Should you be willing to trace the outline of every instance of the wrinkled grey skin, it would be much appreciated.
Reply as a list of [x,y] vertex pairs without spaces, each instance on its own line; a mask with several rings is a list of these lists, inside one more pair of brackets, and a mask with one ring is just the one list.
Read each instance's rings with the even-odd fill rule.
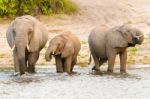
[[120,72],[122,73],[126,73],[126,69],[127,55],[127,48],[129,47],[133,47],[137,44],[141,44],[143,42],[144,38],[144,37],[143,33],[139,30],[130,26],[131,25],[123,25],[121,26],[115,27],[107,31],[104,31],[99,28],[98,27],[93,29],[90,34],[88,38],[89,47],[93,58],[94,60],[95,66],[93,66],[92,70],[94,70],[100,72],[100,66],[105,62],[108,60],[108,67],[107,71],[111,73],[113,72],[114,65],[116,56],[118,53],[120,57]]
[[61,73],[66,72],[69,74],[71,74],[73,70],[75,63],[76,65],[77,60],[77,56],[81,47],[81,45],[79,39],[73,34],[69,32],[64,32],[66,33],[63,33],[55,37],[50,41],[49,46],[45,54],[45,59],[48,61],[50,61],[52,57],[52,54],[55,58],[56,63],[56,67],[57,73]]
[[39,57],[39,53],[40,51],[45,45],[48,39],[48,32],[44,26],[43,24],[33,17],[29,15],[25,15],[25,16],[18,17],[13,21],[11,23],[7,30],[6,35],[9,46],[11,47],[13,51],[14,63],[15,68],[15,72],[19,72],[20,74],[24,74],[26,71],[30,73],[34,73],[35,71],[35,65]]

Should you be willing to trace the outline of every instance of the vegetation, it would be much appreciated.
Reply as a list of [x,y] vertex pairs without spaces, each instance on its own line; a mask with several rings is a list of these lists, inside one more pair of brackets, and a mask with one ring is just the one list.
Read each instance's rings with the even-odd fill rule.
[[57,14],[61,13],[70,14],[75,13],[78,9],[78,8],[74,3],[69,0],[0,0],[0,16],[13,16],[18,15],[16,16],[27,14],[35,15],[40,14],[48,15],[53,14]]
[[132,47],[134,48],[130,48],[129,51],[128,64],[134,64],[136,59],[137,51],[138,51],[136,47]]

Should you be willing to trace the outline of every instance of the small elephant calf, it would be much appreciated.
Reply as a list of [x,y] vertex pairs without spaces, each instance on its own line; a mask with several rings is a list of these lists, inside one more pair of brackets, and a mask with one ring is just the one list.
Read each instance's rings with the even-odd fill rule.
[[65,32],[55,37],[49,42],[49,46],[45,54],[45,59],[48,61],[50,61],[53,54],[54,58],[55,56],[56,67],[57,73],[61,73],[66,72],[70,74],[71,73],[72,73],[74,65],[76,64],[77,60],[77,56],[81,47],[81,45],[79,39],[73,34],[69,32]]
[[91,70],[100,71],[100,68],[99,68],[102,64],[108,60],[108,69],[107,71],[111,73],[112,72],[113,72],[114,65],[116,56],[118,53],[120,56],[120,71],[121,73],[125,73],[126,71],[127,53],[127,48],[129,47],[133,47],[137,44],[142,44],[143,40],[144,40],[144,36],[142,32],[138,29],[134,28],[132,26],[125,24],[127,25],[118,26],[111,29],[107,31],[103,31],[102,29],[98,28],[93,29],[90,34],[88,40],[89,46],[92,56],[94,60],[95,66]]

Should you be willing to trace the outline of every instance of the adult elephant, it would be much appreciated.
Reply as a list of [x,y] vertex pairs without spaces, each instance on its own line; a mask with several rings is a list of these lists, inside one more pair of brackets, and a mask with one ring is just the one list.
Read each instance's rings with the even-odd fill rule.
[[20,72],[20,74],[24,74],[26,71],[30,73],[34,73],[35,71],[35,65],[39,57],[39,53],[41,50],[45,45],[48,39],[48,32],[43,24],[33,17],[29,15],[25,15],[25,16],[18,17],[13,21],[11,23],[7,30],[6,35],[9,46],[12,48],[13,52],[14,62],[15,70],[16,72]]
[[81,45],[79,39],[73,34],[69,32],[64,32],[66,33],[63,33],[55,37],[50,41],[49,46],[45,54],[45,59],[48,61],[50,61],[52,57],[52,55],[55,57],[56,65],[57,74],[58,73],[66,72],[70,74],[71,73],[72,73],[73,68],[77,61],[77,56],[81,47]]
[[92,30],[88,38],[89,47],[93,58],[94,60],[95,66],[93,66],[92,70],[98,71],[99,73],[100,69],[101,68],[99,68],[102,64],[108,60],[108,67],[107,71],[111,73],[113,72],[114,65],[116,56],[118,53],[120,57],[120,71],[121,73],[125,73],[126,71],[127,53],[127,48],[129,47],[133,47],[137,44],[141,44],[143,42],[144,38],[144,37],[143,33],[139,30],[135,28],[134,28],[130,25],[125,24],[127,25],[118,26],[113,28],[109,30],[104,31],[97,27]]

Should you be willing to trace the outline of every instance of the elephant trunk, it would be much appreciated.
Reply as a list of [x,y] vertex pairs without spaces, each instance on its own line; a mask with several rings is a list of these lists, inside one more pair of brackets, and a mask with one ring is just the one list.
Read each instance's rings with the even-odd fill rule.
[[45,54],[45,59],[48,61],[50,61],[52,57],[52,55],[57,55],[56,51],[57,47],[57,45],[52,45],[54,46],[49,46]]
[[142,44],[142,43],[144,39],[144,35],[142,34],[140,35],[135,37],[136,39],[135,43],[136,42],[138,44]]
[[15,49],[16,47],[16,53],[19,65],[19,69],[21,76],[23,73],[24,75],[27,68],[26,63],[26,55],[25,57],[26,50],[26,46],[24,46],[21,44],[16,44]]
[[48,49],[45,54],[45,57],[46,61],[50,61],[52,57],[52,52],[48,47]]

